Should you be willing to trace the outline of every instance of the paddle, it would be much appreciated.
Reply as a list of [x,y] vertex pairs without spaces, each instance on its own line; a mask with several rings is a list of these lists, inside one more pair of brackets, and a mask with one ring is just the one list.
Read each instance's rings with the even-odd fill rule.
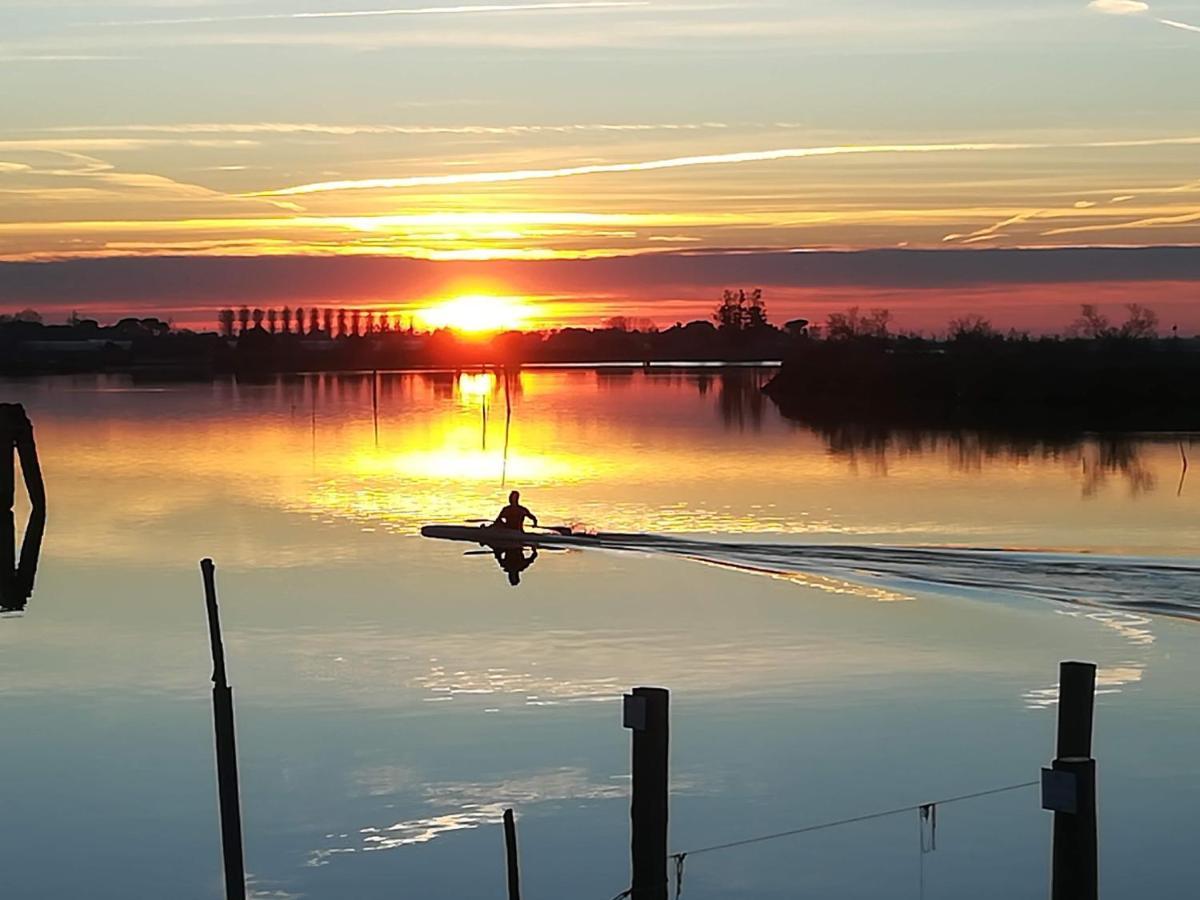
[[[562,536],[571,536],[573,533],[571,526],[533,526],[540,530],[552,532]],[[470,518],[462,520],[468,524],[473,524],[492,525],[494,520],[490,519]]]

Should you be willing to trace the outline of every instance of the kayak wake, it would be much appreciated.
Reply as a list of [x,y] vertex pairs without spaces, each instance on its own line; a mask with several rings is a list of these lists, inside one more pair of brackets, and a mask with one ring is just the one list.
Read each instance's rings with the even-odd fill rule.
[[883,595],[915,590],[940,593],[973,593],[1025,597],[1076,605],[1100,607],[1131,613],[1167,615],[1200,621],[1200,560],[1135,557],[998,549],[712,541],[647,534],[596,533],[544,534],[458,526],[427,526],[421,530],[424,536],[494,545],[500,543],[558,547],[595,548],[666,555],[729,568],[782,577],[813,576],[856,584]]

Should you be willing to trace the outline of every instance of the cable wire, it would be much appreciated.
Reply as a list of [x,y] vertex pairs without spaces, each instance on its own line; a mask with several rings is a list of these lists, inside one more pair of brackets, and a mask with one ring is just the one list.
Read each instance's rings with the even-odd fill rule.
[[1018,784],[946,798],[928,803],[918,804],[811,825],[785,831],[709,846],[697,849],[671,854],[669,858],[675,860],[684,857],[738,847],[860,822],[882,818],[908,812],[919,811],[922,807],[954,803],[1037,786],[1041,781],[1030,781]]

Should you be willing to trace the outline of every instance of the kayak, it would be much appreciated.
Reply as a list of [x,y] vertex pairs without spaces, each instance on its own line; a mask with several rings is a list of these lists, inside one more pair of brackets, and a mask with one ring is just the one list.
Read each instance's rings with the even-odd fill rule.
[[421,535],[429,538],[468,542],[485,545],[530,546],[546,545],[563,546],[597,546],[602,540],[596,535],[521,531],[495,526],[483,526],[445,525],[433,524],[423,526],[420,531]]

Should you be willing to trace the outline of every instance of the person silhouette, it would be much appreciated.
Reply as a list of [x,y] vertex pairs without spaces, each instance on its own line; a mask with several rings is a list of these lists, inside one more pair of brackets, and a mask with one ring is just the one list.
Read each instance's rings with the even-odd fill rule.
[[508,505],[503,508],[493,522],[491,527],[501,527],[517,531],[524,531],[524,519],[530,519],[534,527],[538,526],[537,516],[519,503],[520,495],[518,491],[514,490],[509,494]]
[[495,548],[493,551],[496,561],[507,574],[509,583],[514,587],[520,585],[520,575],[533,564],[538,555],[536,547],[530,547],[530,556],[525,556],[523,547],[511,547],[507,548]]

